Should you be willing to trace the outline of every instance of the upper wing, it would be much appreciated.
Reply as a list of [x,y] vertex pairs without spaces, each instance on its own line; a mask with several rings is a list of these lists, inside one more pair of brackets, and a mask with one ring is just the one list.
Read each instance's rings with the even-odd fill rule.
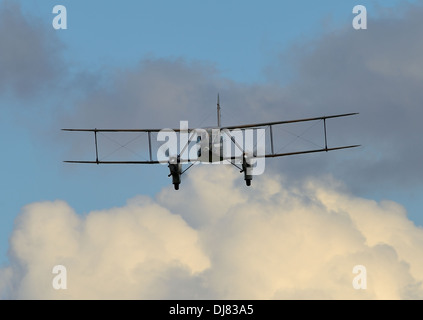
[[[63,162],[67,163],[71,163],[90,164],[158,164],[163,162],[157,161],[104,161],[98,160],[100,161],[63,161]],[[166,162],[163,163],[167,163],[167,160]]]
[[[63,131],[84,132],[129,132],[146,132],[144,133],[153,132],[161,132],[159,131],[166,132],[172,132],[170,131],[179,132],[182,130],[180,129],[174,129],[166,128],[164,129],[60,129]],[[186,129],[182,131],[190,131],[194,129],[192,129]]]
[[[225,126],[220,129],[228,129],[230,130],[237,129],[254,128],[275,125],[293,123],[304,122],[320,120],[324,120],[334,118],[345,117],[359,114],[357,113],[346,113],[348,114],[343,114],[327,116],[311,118],[298,119],[273,122],[268,122],[251,124],[234,126]],[[152,132],[160,132],[160,131],[164,132],[169,131],[180,132],[181,130],[180,128],[176,129],[164,128],[166,129],[100,129],[94,128],[96,129],[62,129],[62,131],[90,132],[147,132],[145,133]],[[189,129],[184,129],[181,131],[192,131],[196,129],[191,128]]]
[[293,123],[304,122],[320,120],[324,120],[334,118],[345,117],[359,114],[357,113],[350,113],[346,114],[343,114],[327,116],[311,118],[298,119],[294,120],[289,120],[273,122],[270,122],[251,124],[236,126],[232,126],[224,127],[221,129],[237,129],[254,128],[268,126],[283,124]]

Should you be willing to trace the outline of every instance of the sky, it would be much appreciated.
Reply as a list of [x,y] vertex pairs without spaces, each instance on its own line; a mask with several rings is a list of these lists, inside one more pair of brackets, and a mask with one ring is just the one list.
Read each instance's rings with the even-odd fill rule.
[[[0,207],[0,298],[11,299],[120,299],[173,299],[184,298],[267,299],[314,298],[343,299],[422,299],[423,202],[420,195],[423,190],[421,126],[423,72],[423,1],[235,1],[100,1],[0,0],[0,132],[2,173]],[[184,175],[180,192],[174,191],[165,166],[80,166],[65,164],[63,160],[94,159],[93,136],[86,134],[61,132],[61,128],[152,128],[179,127],[179,121],[188,120],[191,127],[216,125],[215,104],[219,92],[224,126],[356,112],[358,116],[328,121],[329,146],[360,144],[358,149],[267,160],[265,173],[255,178],[249,189],[236,169],[225,166],[196,166]],[[307,125],[275,130],[277,151],[305,147],[308,140],[321,145],[321,128]],[[113,136],[100,135],[101,158],[130,157],[147,151],[142,137],[124,149],[118,147],[137,136]],[[69,289],[56,291],[51,286],[53,265],[67,266]],[[355,291],[351,284],[355,264],[367,266],[368,289]],[[367,7],[367,30],[354,30],[352,8],[359,4]],[[67,30],[54,30],[52,8],[59,4],[67,8]]]

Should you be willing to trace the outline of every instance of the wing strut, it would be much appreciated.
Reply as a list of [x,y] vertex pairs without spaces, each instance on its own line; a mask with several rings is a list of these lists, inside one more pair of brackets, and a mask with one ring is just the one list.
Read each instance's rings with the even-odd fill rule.
[[221,125],[221,111],[220,102],[219,95],[218,93],[217,102],[217,118],[218,126],[220,129]]
[[99,164],[98,152],[98,148],[97,135],[97,129],[94,130],[95,140],[96,156],[96,163]]
[[152,132],[148,131],[148,135],[149,149],[149,155],[150,161],[152,161],[152,157],[151,142],[151,133]]
[[274,154],[274,149],[273,138],[273,134],[272,125],[269,126],[270,130],[270,136],[271,148],[271,152],[273,156]]
[[324,120],[324,128],[325,144],[325,150],[328,151],[327,137],[326,122],[326,118],[322,119]]

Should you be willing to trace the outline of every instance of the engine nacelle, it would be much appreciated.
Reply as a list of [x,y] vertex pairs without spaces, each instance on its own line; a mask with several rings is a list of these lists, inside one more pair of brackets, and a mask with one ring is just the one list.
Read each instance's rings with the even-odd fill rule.
[[252,170],[253,172],[253,167],[251,163],[251,155],[247,153],[244,153],[243,158],[243,162],[242,167],[244,175],[244,180],[246,181],[246,185],[249,186],[251,185],[251,182],[253,178]]
[[172,182],[174,185],[175,190],[178,190],[181,182],[182,166],[182,165],[180,162],[178,157],[170,157],[168,166],[170,171],[170,175],[172,176]]

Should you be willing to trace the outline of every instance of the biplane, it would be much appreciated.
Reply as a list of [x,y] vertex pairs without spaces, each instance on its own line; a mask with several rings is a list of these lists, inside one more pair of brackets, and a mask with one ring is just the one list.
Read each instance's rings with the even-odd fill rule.
[[[349,113],[310,118],[248,124],[236,126],[222,126],[220,100],[218,94],[217,103],[217,126],[197,129],[184,128],[172,129],[63,129],[63,131],[80,132],[90,132],[94,133],[95,153],[95,160],[90,161],[80,160],[63,161],[67,163],[88,164],[125,164],[129,165],[134,164],[146,165],[155,164],[166,164],[170,172],[167,177],[171,177],[175,190],[179,190],[182,175],[188,171],[193,165],[200,163],[225,163],[233,165],[243,173],[246,185],[250,187],[258,160],[288,156],[332,151],[359,147],[361,145],[352,145],[333,147],[328,147],[326,123],[328,119],[347,117],[359,114],[357,113]],[[126,161],[108,161],[99,159],[98,135],[102,133],[120,133],[141,133],[147,136],[148,151],[146,159]],[[324,147],[282,153],[275,151],[275,141],[274,128],[280,125],[311,122],[323,122]],[[177,147],[172,147],[169,141],[160,147],[161,153],[157,152],[157,157],[153,158],[152,145],[152,134],[161,134],[169,135],[177,133],[186,135],[185,141],[179,143],[179,153]],[[270,138],[270,143],[262,148],[257,148],[257,144],[247,148],[246,139],[239,139],[239,132],[244,133],[248,130],[267,130]],[[194,147],[188,152],[189,146],[194,143]],[[183,169],[183,164],[188,164],[187,168]]]

